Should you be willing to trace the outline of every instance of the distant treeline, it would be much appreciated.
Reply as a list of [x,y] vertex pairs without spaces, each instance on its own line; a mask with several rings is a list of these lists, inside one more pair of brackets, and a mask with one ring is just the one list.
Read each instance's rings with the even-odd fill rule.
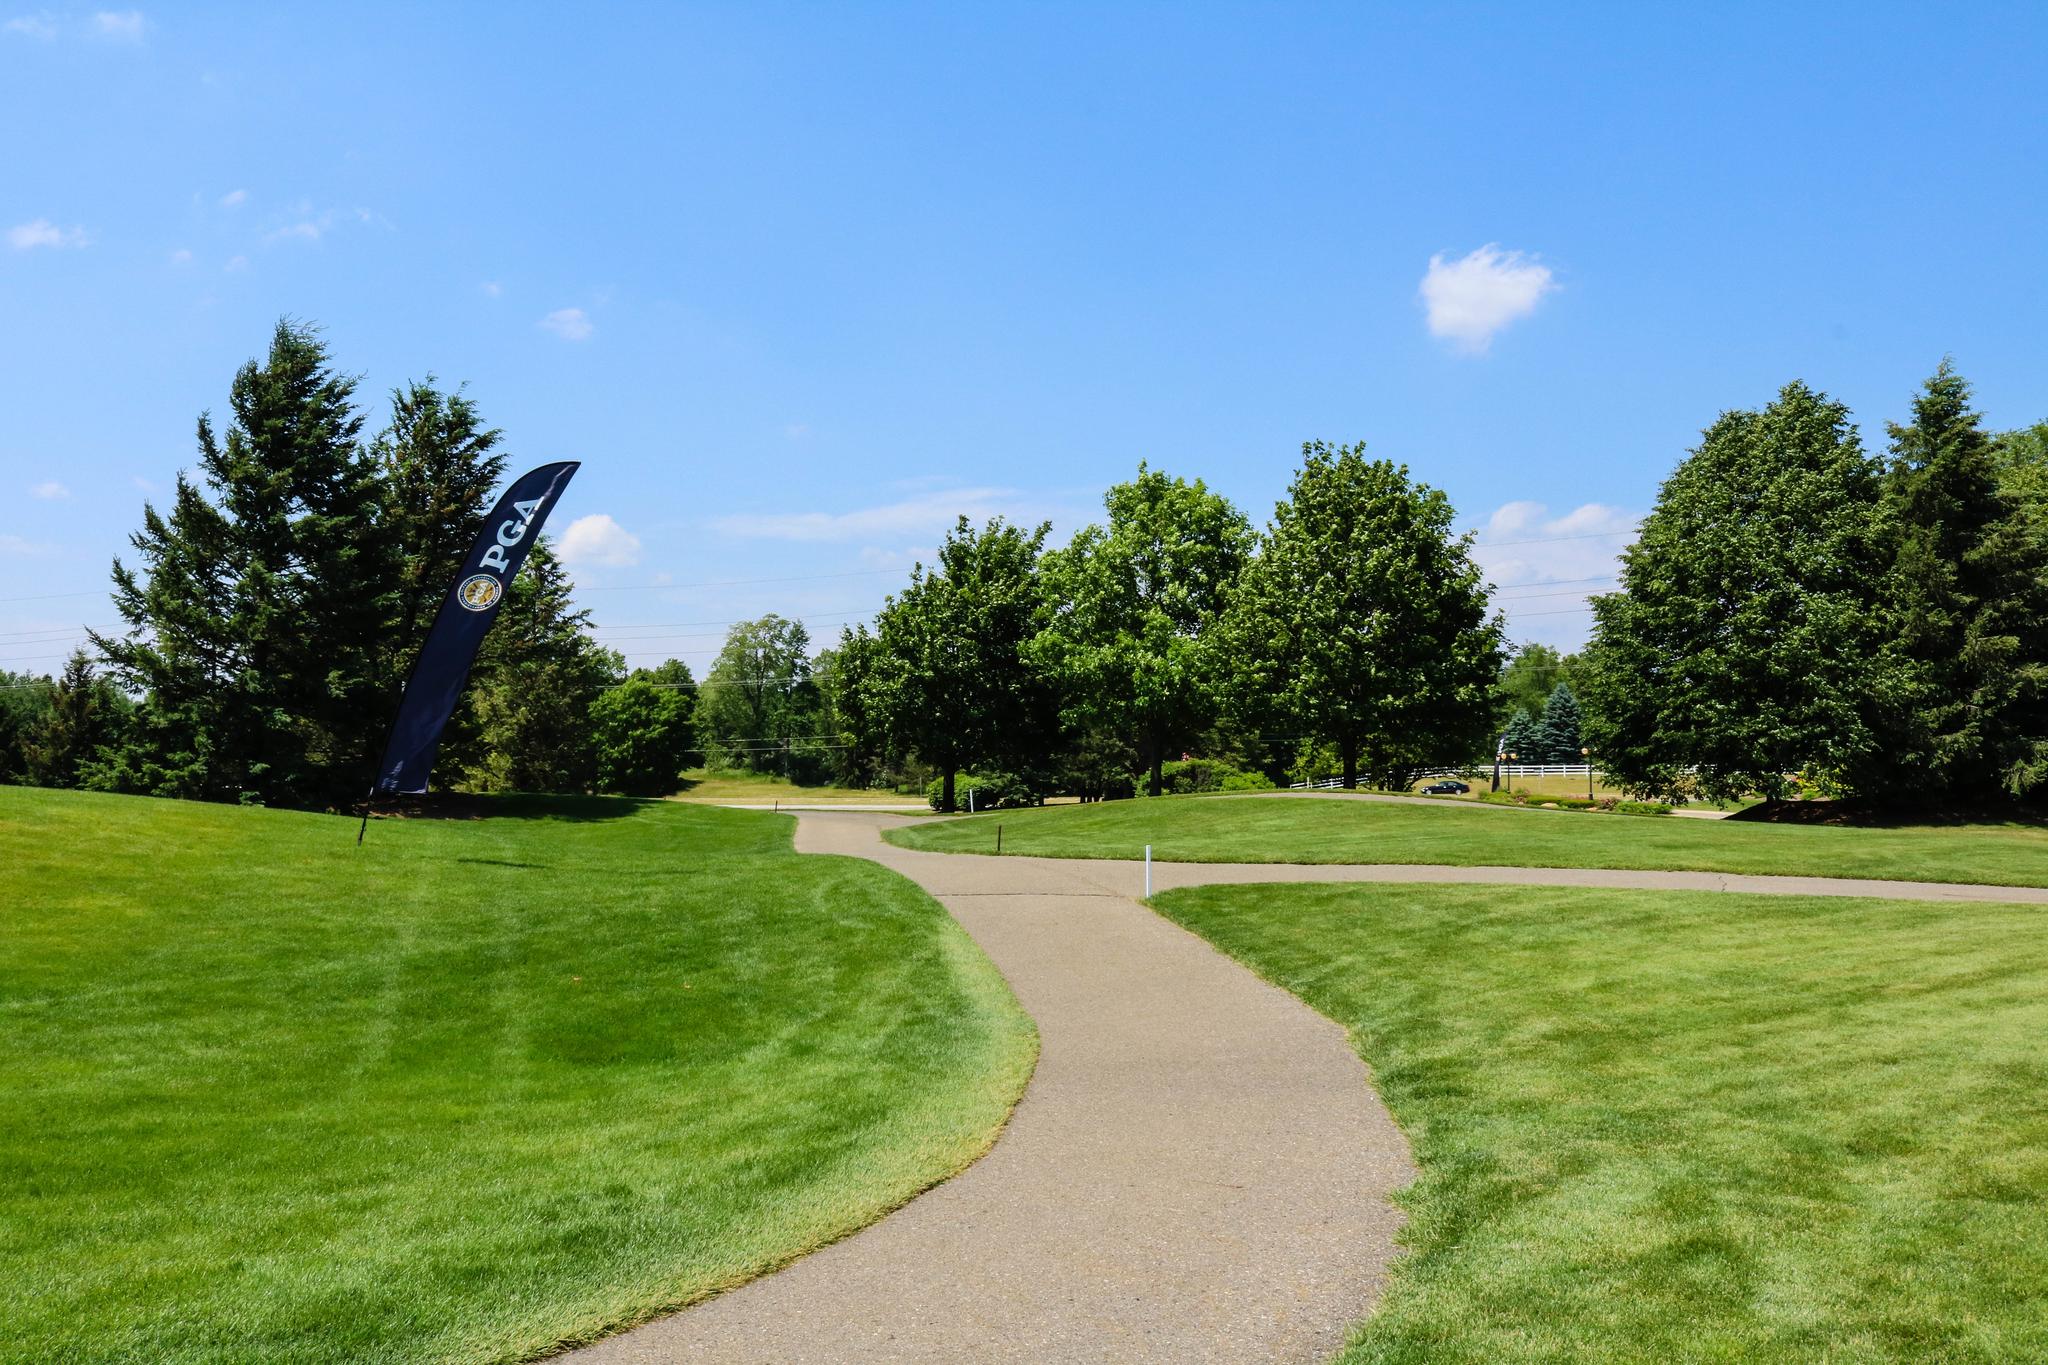
[[[444,749],[436,780],[464,787],[667,793],[690,762],[856,786],[931,784],[936,804],[951,809],[971,773],[982,804],[1240,786],[1321,776],[1400,787],[1421,770],[1514,755],[1522,762],[1594,762],[1629,791],[1663,797],[1814,793],[1950,803],[2038,797],[2048,776],[2048,425],[1995,436],[1970,408],[1967,385],[1944,363],[1879,457],[1865,452],[1843,406],[1795,382],[1763,411],[1723,413],[1666,482],[1581,655],[1509,648],[1446,496],[1358,446],[1313,443],[1264,529],[1206,486],[1147,467],[1107,492],[1103,521],[1048,551],[1048,527],[961,521],[878,614],[816,653],[802,623],[775,615],[736,625],[700,687],[680,661],[634,672],[592,639],[561,565],[543,543],[513,586]],[[211,799],[340,806],[362,791],[409,662],[503,472],[499,433],[430,379],[394,392],[387,426],[367,439],[352,394],[310,328],[281,324],[267,359],[236,376],[226,428],[199,422],[201,487],[181,479],[169,512],[146,510],[134,565],[115,565],[115,603],[129,627],[75,658],[61,679],[0,688],[0,777]]]

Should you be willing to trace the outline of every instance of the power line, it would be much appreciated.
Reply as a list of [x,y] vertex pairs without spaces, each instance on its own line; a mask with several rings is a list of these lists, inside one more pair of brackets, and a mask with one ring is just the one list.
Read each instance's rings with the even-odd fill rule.
[[1475,549],[1492,548],[1503,548],[1517,546],[1571,542],[1637,534],[1638,527],[1623,530],[1567,536],[1538,538],[1504,542],[1475,542],[1471,548]]

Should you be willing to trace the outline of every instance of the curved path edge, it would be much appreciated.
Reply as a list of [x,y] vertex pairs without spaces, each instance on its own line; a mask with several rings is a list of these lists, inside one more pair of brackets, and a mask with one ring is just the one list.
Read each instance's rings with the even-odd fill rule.
[[1340,1027],[1139,903],[1134,885],[1111,886],[1118,865],[923,853],[883,843],[880,832],[904,818],[856,811],[800,814],[798,851],[867,857],[912,878],[938,899],[990,956],[1040,1030],[1040,1062],[1002,1137],[982,1160],[869,1227],[767,1276],[686,1310],[570,1354],[583,1362],[1314,1361],[1333,1354],[1382,1293],[1402,1219],[1390,1197],[1416,1175],[1408,1147]]

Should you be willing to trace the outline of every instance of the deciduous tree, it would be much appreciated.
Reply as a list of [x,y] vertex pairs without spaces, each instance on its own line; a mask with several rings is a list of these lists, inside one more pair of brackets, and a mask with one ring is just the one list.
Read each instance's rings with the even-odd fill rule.
[[1489,614],[1483,574],[1468,554],[1470,538],[1452,534],[1453,510],[1443,492],[1412,480],[1405,466],[1365,458],[1363,445],[1337,447],[1317,441],[1304,446],[1302,466],[1245,576],[1227,631],[1238,667],[1238,693],[1244,704],[1282,718],[1339,751],[1345,787],[1356,787],[1361,766],[1387,783],[1404,784],[1415,767],[1469,757],[1482,748],[1491,729],[1502,651],[1501,622]]
[[1824,783],[1847,783],[1870,762],[1878,744],[1870,717],[1887,684],[1876,598],[1889,559],[1878,513],[1880,471],[1864,453],[1845,406],[1794,381],[1764,410],[1724,412],[1665,483],[1636,543],[1625,554],[1621,590],[1594,598],[1595,636],[1582,657],[1580,689],[1587,738],[1612,778],[1634,791],[1672,796],[1783,795],[1793,775],[1805,770]]
[[1136,749],[1152,795],[1159,795],[1162,762],[1213,724],[1223,704],[1228,662],[1216,625],[1237,585],[1254,539],[1249,523],[1229,501],[1205,487],[1141,466],[1135,480],[1113,486],[1105,496],[1107,524],[1085,528],[1067,547],[1045,556],[1046,622],[1033,646],[1040,660],[1060,680],[1072,728],[1080,732],[1108,730]]

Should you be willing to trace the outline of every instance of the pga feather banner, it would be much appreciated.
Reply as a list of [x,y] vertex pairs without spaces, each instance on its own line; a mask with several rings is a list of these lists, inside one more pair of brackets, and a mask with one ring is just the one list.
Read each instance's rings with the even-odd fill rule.
[[541,466],[520,477],[506,490],[491,513],[440,608],[409,679],[372,793],[420,794],[425,791],[441,732],[448,722],[477,653],[548,514],[580,465],[576,461]]

